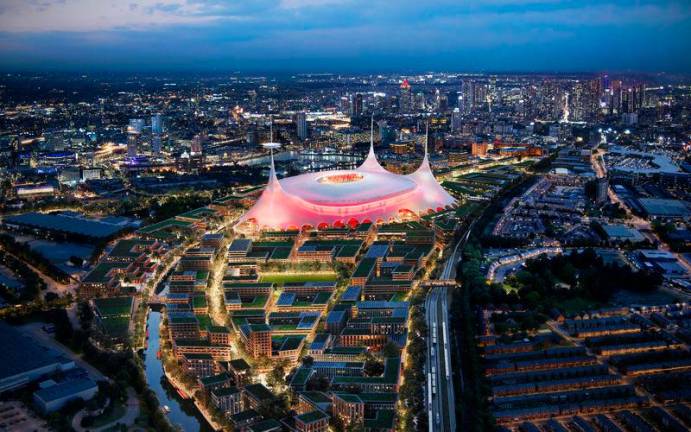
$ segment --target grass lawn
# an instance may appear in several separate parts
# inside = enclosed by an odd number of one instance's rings
[[[114,407],[112,411],[103,415],[94,418],[94,422],[91,428],[99,428],[103,426],[119,419],[124,415],[126,410],[123,404],[116,402]]]
[[[659,290],[649,293],[639,293],[623,290],[619,290],[613,295],[612,300],[614,303],[625,304],[631,304],[633,303],[651,305],[659,305],[672,303],[678,301],[672,294]]]
[[[602,304],[596,301],[589,300],[581,297],[576,297],[576,298],[560,301],[558,307],[564,311],[564,313],[568,314],[580,312],[598,308],[603,306]]]
[[[274,283],[280,286],[286,283],[299,282],[326,281],[335,281],[337,277],[336,273],[285,273],[287,274],[279,273],[265,273],[260,277],[260,282],[269,282]]]
[[[506,293],[508,294],[512,292],[518,292],[518,288],[515,287],[507,284],[503,284],[502,287],[505,292]]]

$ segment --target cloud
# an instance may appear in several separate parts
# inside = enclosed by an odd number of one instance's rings
[[[105,31],[116,29],[144,29],[154,26],[167,26],[183,24],[204,24],[218,19],[221,17],[207,14],[203,4],[187,0],[147,0],[128,3],[115,0],[110,1],[98,0],[27,1],[23,0],[3,0],[3,8],[0,12],[0,29],[5,32],[42,32],[65,31],[72,32]]]
[[[690,68],[688,53],[691,49],[691,2],[683,0],[599,0],[397,0],[125,0],[0,0],[0,65],[111,65],[136,68],[198,67],[267,68],[286,66],[301,68],[334,68],[357,65],[394,67],[407,64],[417,67],[504,65],[502,69],[520,69],[559,60],[561,69],[584,64],[591,58],[593,67],[626,66]]]

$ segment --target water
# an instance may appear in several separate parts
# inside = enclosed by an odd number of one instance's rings
[[[150,311],[147,320],[149,331],[149,337],[148,346],[145,352],[145,373],[148,385],[153,390],[157,396],[161,407],[167,405],[171,410],[168,416],[171,422],[179,427],[186,432],[209,432],[212,430],[191,401],[182,399],[164,377],[162,364],[156,355],[160,345],[159,326],[161,319],[161,312]]]
[[[358,163],[362,160],[362,156],[358,155],[335,153],[332,154],[326,153],[321,154],[317,153],[300,153],[293,151],[286,151],[274,155],[275,161],[285,162],[292,161],[297,161],[303,164],[312,163],[323,163],[327,164],[340,163]],[[268,166],[270,160],[270,156],[262,156],[239,162],[243,165],[254,166]]]

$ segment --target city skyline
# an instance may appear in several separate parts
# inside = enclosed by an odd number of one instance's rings
[[[0,55],[4,59],[0,68],[7,71],[154,71],[363,72],[450,70],[506,72],[583,72],[588,71],[691,72],[691,60],[686,54],[691,48],[691,5],[681,1],[593,2],[519,0],[497,0],[489,2],[430,2],[422,10],[413,2],[366,2],[344,0],[270,1],[247,4],[197,1],[146,1],[129,3],[85,2],[69,1],[33,3],[9,1],[0,10]]]

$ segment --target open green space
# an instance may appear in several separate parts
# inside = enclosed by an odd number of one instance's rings
[[[260,282],[267,282],[274,283],[280,286],[286,283],[323,281],[335,281],[337,277],[336,273],[265,273],[260,277]]]
[[[94,418],[91,428],[99,428],[118,420],[124,416],[126,409],[121,403],[116,401],[114,407],[110,410],[106,411],[105,413]]]

